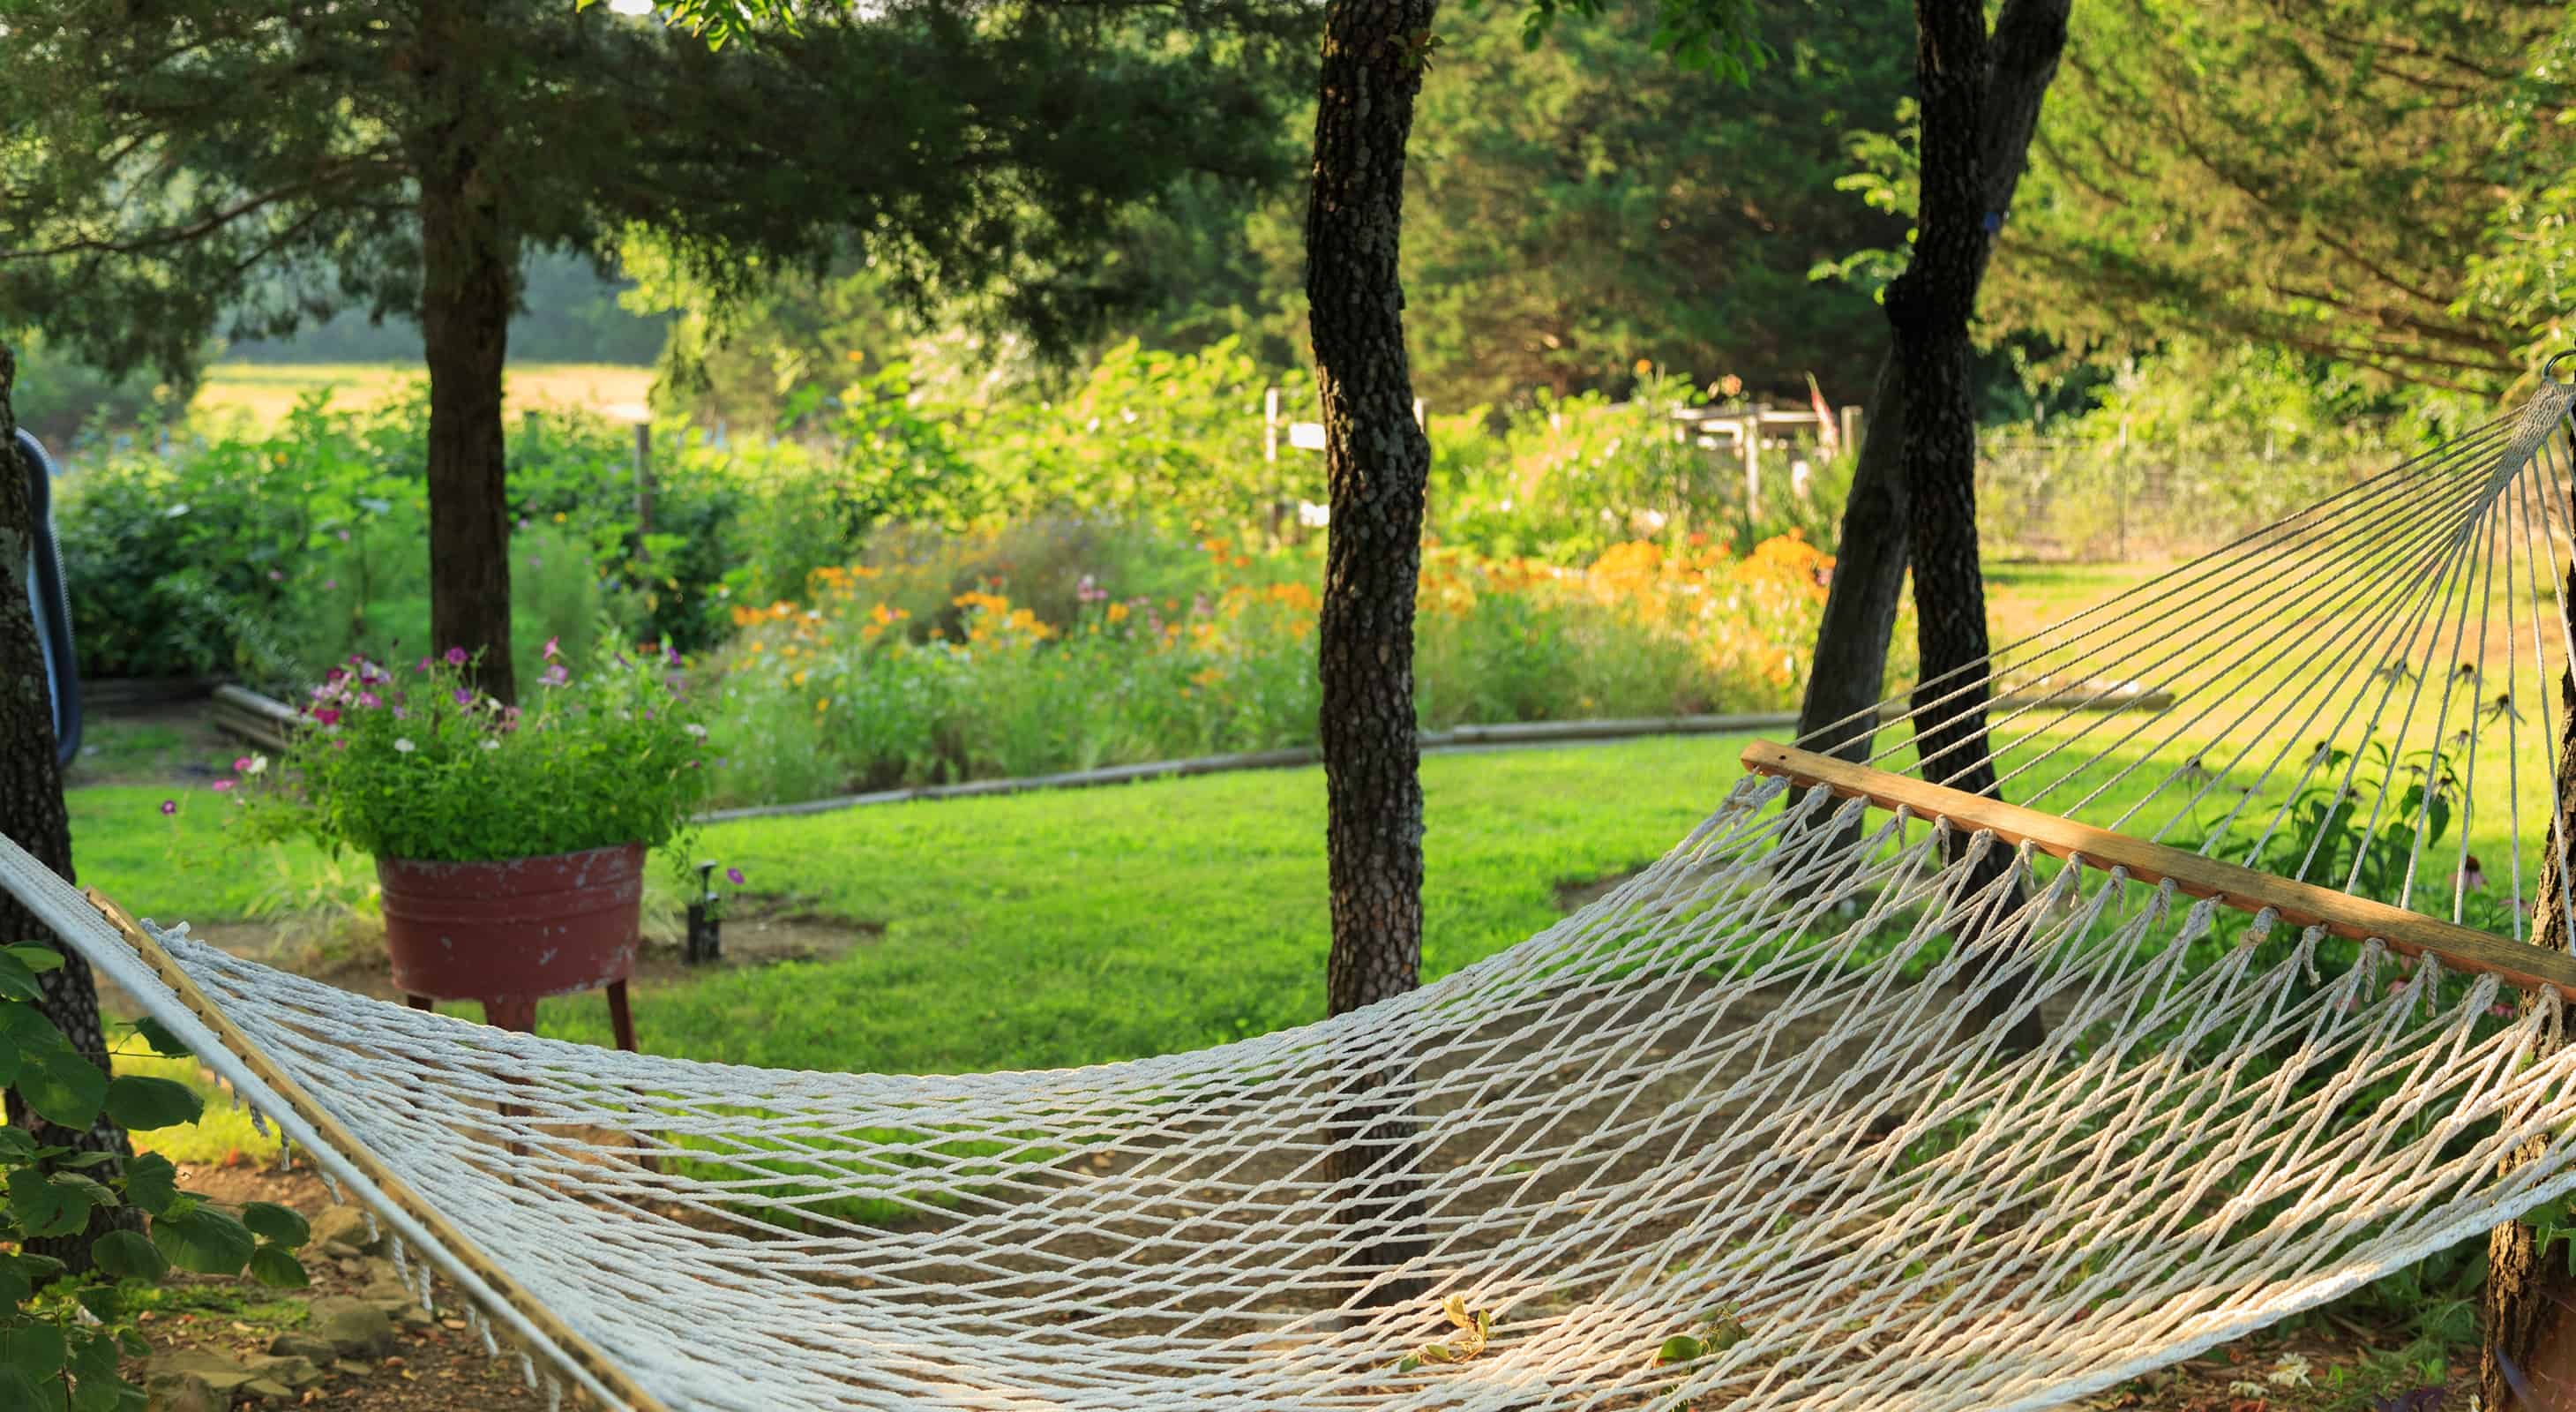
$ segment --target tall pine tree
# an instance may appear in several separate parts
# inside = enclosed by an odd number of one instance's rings
[[[8,175],[0,213],[0,326],[32,327],[111,366],[187,367],[209,331],[275,336],[344,307],[420,323],[432,403],[427,442],[434,645],[481,649],[485,685],[510,695],[508,528],[503,511],[502,382],[524,254],[540,248],[602,254],[630,227],[652,230],[713,290],[739,288],[756,268],[821,263],[851,247],[878,263],[900,297],[996,290],[995,316],[1059,341],[1086,327],[1118,292],[1089,278],[1084,261],[1127,207],[1156,199],[1186,173],[1258,174],[1275,164],[1276,108],[1236,72],[1308,31],[1296,6],[1245,2],[1216,13],[1140,0],[1077,6],[990,7],[967,0],[913,0],[805,15],[795,28],[748,31],[720,49],[665,25],[563,0],[409,0],[341,7],[282,0],[133,0],[108,24],[88,0],[30,0],[12,8],[0,67],[0,145]]]

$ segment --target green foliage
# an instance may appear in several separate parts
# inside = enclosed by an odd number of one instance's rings
[[[678,654],[649,646],[631,649],[614,637],[603,640],[577,677],[558,662],[539,675],[531,704],[507,708],[467,687],[463,652],[387,668],[359,658],[352,669],[334,668],[304,709],[310,720],[271,775],[260,756],[244,764],[247,837],[260,841],[302,837],[388,859],[479,861],[545,856],[635,842],[657,847],[685,832],[706,791],[700,710],[683,688]]]
[[[1898,242],[1903,217],[1862,207],[1833,191],[1847,128],[1882,125],[1910,82],[1912,18],[1900,0],[1734,3],[1723,8],[1776,59],[1745,87],[1685,71],[1657,56],[1672,6],[1579,4],[1539,50],[1524,46],[1513,6],[1489,4],[1442,17],[1448,40],[1422,95],[1409,152],[1404,271],[1417,386],[1438,410],[1511,402],[1536,387],[1560,396],[1585,388],[1624,391],[1639,357],[1713,378],[1733,371],[1760,389],[1803,396],[1809,370],[1840,402],[1863,399],[1885,338],[1883,317],[1862,292],[1807,278],[1817,257]]]
[[[99,428],[160,424],[178,415],[194,393],[197,377],[192,367],[165,378],[142,373],[111,374],[50,343],[39,330],[0,331],[0,341],[19,352],[19,372],[10,399],[18,423],[46,442],[58,455],[70,448],[83,433]]]
[[[2527,372],[2538,344],[2561,336],[2569,255],[2567,170],[2576,165],[2574,34],[2564,6],[2520,3],[2471,12],[2436,0],[2153,2],[2077,8],[2020,199],[1990,278],[1989,313],[2080,351],[2116,356],[2186,334],[2223,344],[2246,340],[2348,365],[2381,380],[2490,394]]]
[[[117,1375],[120,1359],[145,1352],[133,1328],[134,1283],[158,1280],[173,1265],[196,1273],[233,1276],[247,1269],[265,1284],[299,1286],[308,1278],[295,1253],[310,1236],[302,1218],[284,1208],[255,1203],[236,1217],[178,1190],[170,1161],[147,1152],[118,1167],[111,1155],[42,1144],[24,1128],[0,1127],[0,1243],[0,1375],[0,1404],[72,1412],[130,1412],[145,1406],[144,1392]],[[114,1126],[140,1130],[196,1120],[203,1103],[191,1089],[165,1080],[125,1076],[110,1082],[91,1056],[84,1056],[13,987],[0,985],[0,1082],[13,1082],[36,1115],[57,1126],[83,1131],[103,1114]],[[73,1237],[91,1227],[94,1215],[128,1209],[150,1220],[149,1237],[129,1228],[105,1231],[89,1246],[93,1273],[67,1279],[63,1261],[25,1251],[27,1241]],[[48,946],[25,944],[0,948],[0,977],[58,968],[63,958]],[[74,1069],[90,1073],[95,1082],[65,1082]]]
[[[307,10],[292,0],[184,0],[105,26],[79,0],[32,0],[11,9],[11,44],[0,55],[0,121],[13,198],[0,213],[0,317],[77,346],[105,366],[184,368],[219,323],[234,338],[278,337],[337,310],[416,317],[425,287],[422,192],[460,175],[423,159],[465,128],[485,254],[515,272],[531,249],[595,256],[641,225],[714,297],[742,291],[766,265],[819,267],[855,238],[905,302],[963,295],[991,317],[1062,345],[1123,297],[1089,259],[1130,207],[1149,204],[1186,172],[1255,180],[1284,177],[1267,90],[1240,80],[1312,32],[1303,5],[1246,2],[1205,13],[1153,4],[996,7],[942,0],[819,12],[717,50],[660,20],[546,0],[511,0],[444,11]]]
[[[541,251],[528,256],[521,271],[521,308],[509,319],[509,351],[514,361],[644,365],[655,361],[674,320],[659,312],[630,310],[624,299],[635,281],[606,276],[583,257],[560,251]],[[397,363],[419,366],[424,354],[422,336],[409,317],[376,322],[354,311],[341,313],[284,339],[235,342],[222,350],[228,360],[253,363]]]
[[[107,676],[227,673],[274,687],[311,678],[354,652],[385,658],[428,642],[427,499],[420,451],[427,407],[414,396],[362,411],[332,411],[311,397],[272,432],[207,432],[174,444],[166,455],[135,447],[95,450],[61,483],[56,510],[84,675]],[[597,418],[530,414],[508,444],[510,506],[518,520],[513,569],[514,644],[523,676],[541,669],[536,646],[550,636],[584,650],[605,614],[632,632],[700,646],[709,621],[704,604],[725,567],[722,528],[738,497],[719,474],[724,458],[669,457],[657,476],[656,533],[637,534],[630,445]]]
[[[1150,526],[1053,519],[968,535],[880,533],[862,564],[817,572],[807,595],[740,612],[741,636],[719,659],[724,740],[716,788],[727,801],[763,802],[907,784],[1009,776],[1314,743],[1317,705],[1313,642],[1321,565],[1308,549],[1253,553],[1220,538],[1185,547]],[[1415,633],[1418,712],[1425,729],[1519,721],[1658,716],[1784,706],[1822,601],[1821,556],[1797,541],[1776,541],[1751,556],[1670,557],[1652,543],[1631,543],[1581,571],[1430,550]]]

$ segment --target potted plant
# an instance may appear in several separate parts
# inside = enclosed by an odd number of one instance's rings
[[[375,857],[394,982],[420,1006],[432,999],[479,999],[492,1023],[528,1030],[538,998],[607,986],[621,1047],[634,1046],[623,987],[636,961],[645,854],[686,835],[706,792],[705,725],[681,678],[677,652],[609,639],[576,674],[548,642],[545,668],[528,700],[507,706],[472,687],[469,656],[460,649],[398,667],[357,659],[331,670],[301,709],[307,721],[263,789],[245,791],[245,825],[256,838],[303,836]],[[236,762],[246,778],[268,772],[264,758]]]

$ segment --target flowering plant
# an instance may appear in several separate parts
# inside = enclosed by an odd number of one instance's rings
[[[245,823],[256,838],[310,837],[336,852],[344,846],[388,859],[486,861],[553,855],[635,842],[658,847],[687,832],[706,792],[705,725],[680,676],[677,652],[607,639],[577,675],[548,642],[545,669],[525,702],[507,707],[469,684],[470,656],[460,649],[393,668],[358,658],[332,670],[301,709],[307,722],[263,789],[243,789]],[[269,771],[266,758],[237,760],[236,771],[246,783]]]

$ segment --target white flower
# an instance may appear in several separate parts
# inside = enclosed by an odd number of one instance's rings
[[[412,753],[416,748],[415,743],[408,738],[397,737],[393,743],[393,748],[400,753]]]
[[[269,764],[268,758],[263,754],[253,754],[250,758],[250,763],[244,772],[249,775],[256,775],[265,771]]]
[[[481,748],[485,750],[495,750],[499,748],[499,744],[496,738],[486,738],[482,743]]]
[[[2279,1358],[2274,1367],[2267,1375],[2267,1380],[2276,1387],[2286,1388],[2311,1386],[2310,1374],[2313,1367],[2306,1358],[2296,1353],[2288,1353]]]
[[[703,740],[708,734],[707,728],[700,724],[692,722],[683,726],[684,732],[694,738]]]

